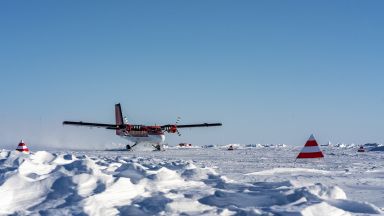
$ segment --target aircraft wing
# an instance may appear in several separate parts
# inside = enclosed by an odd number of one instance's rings
[[[174,126],[176,126],[178,128],[186,128],[203,127],[207,127],[218,126],[222,126],[222,123],[204,123],[200,124],[196,124],[180,125],[164,125],[160,127],[163,128],[168,128]]]
[[[64,121],[63,124],[64,125],[82,126],[94,127],[110,129],[117,130],[115,129],[120,129],[120,127],[114,124],[107,124],[95,123],[81,122],[83,121],[78,122],[68,121]]]

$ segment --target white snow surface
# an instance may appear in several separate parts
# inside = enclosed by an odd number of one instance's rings
[[[380,152],[357,153],[357,149],[335,148],[324,148],[325,160],[294,160],[302,147],[276,146],[274,148],[255,146],[228,151],[224,148],[211,148],[169,149],[163,152],[139,151],[128,152],[124,151],[40,151],[27,154],[6,150],[0,150],[0,215],[182,215],[334,215],[371,215],[384,213],[384,154]]]

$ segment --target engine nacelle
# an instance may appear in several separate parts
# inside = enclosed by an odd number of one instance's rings
[[[176,133],[177,132],[177,128],[176,125],[174,125],[170,126],[167,130],[167,132],[172,133]]]

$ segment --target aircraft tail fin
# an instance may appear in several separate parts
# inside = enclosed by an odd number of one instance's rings
[[[120,103],[115,105],[115,112],[116,126],[120,126],[124,125],[123,117],[122,115],[122,111]],[[116,133],[117,135],[121,135],[122,133],[121,129],[116,129]]]

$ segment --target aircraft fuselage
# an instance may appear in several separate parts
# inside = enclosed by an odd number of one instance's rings
[[[134,125],[125,125],[125,129],[121,129],[116,131],[116,134],[134,143],[139,143],[143,142],[156,144],[160,144],[164,142],[165,140],[165,136],[163,131],[160,126],[154,126]]]

